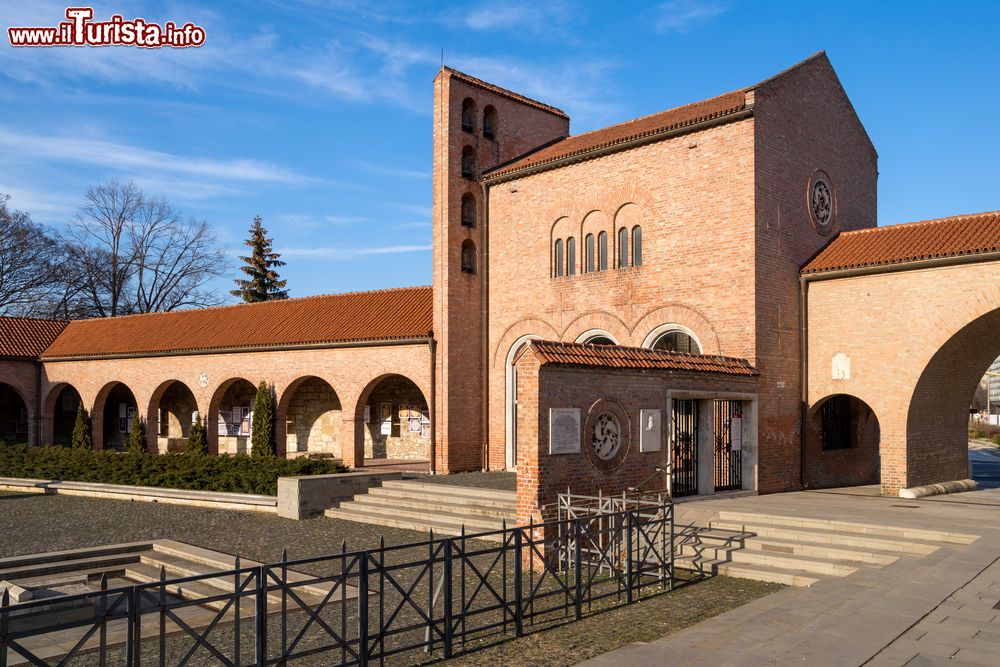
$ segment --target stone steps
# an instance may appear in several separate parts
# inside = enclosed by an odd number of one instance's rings
[[[386,480],[383,485],[325,512],[327,517],[426,532],[432,530],[438,535],[460,535],[464,527],[467,534],[502,530],[505,519],[509,527],[515,524],[516,496],[513,491],[464,487],[407,480]]]
[[[903,527],[832,520],[806,518],[733,511],[720,511],[717,518],[721,521],[751,524],[757,526],[763,525],[832,531],[840,533],[860,534],[878,537],[885,537],[953,544],[968,544],[976,540],[978,536],[969,534],[920,528]]]
[[[818,577],[803,573],[763,566],[753,566],[726,562],[698,561],[682,558],[675,558],[675,564],[677,568],[692,570],[713,575],[721,575],[783,584],[788,586],[805,587],[811,586],[819,581]]]
[[[198,602],[203,605],[215,609],[221,609],[227,604],[227,600],[212,600],[211,598],[233,591],[232,585],[226,590],[205,581],[193,581],[178,584],[168,583],[164,588],[168,594],[188,600]],[[126,566],[125,578],[132,583],[155,583],[160,581],[160,567],[149,564],[140,563]],[[241,615],[252,615],[254,602],[253,598],[244,598],[241,609]],[[168,569],[167,577],[175,576]],[[148,592],[155,594],[156,589],[148,589]]]
[[[34,579],[35,580],[56,575],[86,571],[88,576],[98,576],[101,571],[120,571],[124,565],[139,562],[140,552],[128,552],[93,555],[80,554],[60,560],[54,560],[33,564],[22,564],[0,570],[0,581],[10,581],[15,583],[19,581]]]
[[[859,563],[848,563],[819,556],[808,556],[782,553],[778,554],[757,549],[721,547],[699,547],[690,544],[680,547],[676,556],[692,562],[703,562],[707,563],[724,562],[740,565],[760,566],[796,572],[838,577],[855,573],[863,565]]]
[[[151,542],[147,541],[90,547],[34,554],[23,555],[0,558],[0,573],[10,568],[34,564],[54,563],[59,561],[128,553],[134,553],[149,549]]]
[[[737,532],[749,532],[757,537],[781,540],[787,542],[821,544],[836,547],[850,547],[862,550],[921,556],[925,556],[937,551],[939,545],[923,542],[875,537],[870,537],[863,534],[834,532],[830,530],[823,530],[778,526],[765,523],[760,524],[748,523],[744,521],[721,521],[713,520],[710,525],[715,528]]]

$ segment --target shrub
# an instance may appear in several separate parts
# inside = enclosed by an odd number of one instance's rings
[[[135,455],[140,455],[148,452],[145,425],[137,410],[133,417],[126,451],[130,454]]]
[[[94,445],[90,418],[88,412],[81,402],[78,406],[76,419],[71,439],[71,446],[73,449],[86,450],[93,450]]]
[[[275,457],[276,449],[274,439],[274,398],[273,389],[262,380],[258,387],[252,415],[251,436],[251,455],[255,457]]]
[[[998,434],[993,437],[992,441],[995,445],[1000,446],[1000,434]]]
[[[285,459],[274,457],[222,456],[188,456],[184,454],[155,454],[147,452],[139,455],[48,446],[42,447],[15,446],[0,448],[0,468],[5,476],[79,481],[196,490],[276,495],[278,477],[340,473],[347,469],[338,462],[303,458]]]
[[[198,415],[190,430],[186,451],[187,454],[198,456],[204,455],[208,453],[207,438],[205,429],[202,423],[200,415]]]

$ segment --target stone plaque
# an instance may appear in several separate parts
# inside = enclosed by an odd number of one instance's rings
[[[731,420],[730,430],[731,440],[731,447],[732,451],[742,451],[743,436],[742,419],[741,417],[733,417]]]
[[[549,434],[550,438],[550,454],[580,453],[581,423],[580,410],[575,408],[550,408]]]
[[[851,380],[851,360],[844,352],[839,352],[832,357],[831,364],[831,372],[833,380]]]
[[[649,452],[660,451],[661,447],[661,411],[658,409],[642,409],[640,412],[640,452]]]

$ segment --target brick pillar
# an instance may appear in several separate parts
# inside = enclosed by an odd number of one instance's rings
[[[359,467],[364,465],[364,431],[365,425],[363,418],[357,419],[353,415],[343,417],[343,424],[340,436],[341,448],[341,457],[343,464],[349,467]]]

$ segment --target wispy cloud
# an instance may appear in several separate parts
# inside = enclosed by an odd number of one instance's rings
[[[366,162],[362,162],[357,165],[363,170],[370,173],[409,179],[420,179],[429,178],[431,174],[430,170],[407,169],[392,167]]]
[[[465,16],[465,25],[476,30],[508,30],[515,29],[537,34],[552,32],[557,26],[566,22],[573,16],[573,8],[563,2],[540,2],[515,1],[506,3],[480,2]]]
[[[728,5],[712,0],[671,0],[657,6],[654,11],[654,24],[657,30],[663,32],[686,32],[692,28],[705,23],[728,10]]]
[[[432,206],[410,204],[406,203],[397,203],[391,202],[387,204],[390,207],[409,212],[422,217],[430,218],[432,215]]]
[[[313,258],[345,258],[430,251],[433,247],[429,244],[422,245],[397,245],[361,248],[325,247],[290,247],[279,250],[280,254],[286,257],[302,258],[306,259]]]

